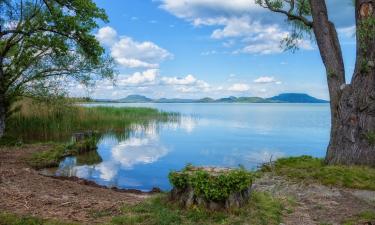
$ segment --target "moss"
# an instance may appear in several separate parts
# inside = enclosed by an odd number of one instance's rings
[[[51,220],[46,220],[35,217],[27,216],[22,216],[22,217],[7,213],[0,213],[0,225],[76,225],[78,224],[60,222]]]
[[[183,171],[179,172],[171,172],[169,175],[169,179],[172,185],[180,189],[186,188],[189,184],[193,188],[195,193],[200,196],[202,196],[209,200],[218,201],[222,201],[228,198],[230,194],[243,191],[250,187],[252,183],[252,174],[244,169],[235,169],[225,172],[221,172],[217,175],[212,175],[208,172],[204,170],[194,170],[190,167],[186,167]]]
[[[314,158],[309,156],[302,156],[300,157],[296,157],[284,158],[277,160],[271,169],[268,165],[262,166],[262,171],[265,172],[274,171],[277,175],[284,176],[295,181],[310,182],[317,182],[326,185],[338,186],[342,187],[360,189],[375,190],[375,168],[356,166],[331,166],[325,165],[323,159]]]
[[[269,194],[261,192],[253,192],[250,203],[240,209],[228,212],[219,212],[209,211],[203,208],[196,207],[189,209],[182,209],[177,205],[168,201],[166,195],[160,195],[134,206],[128,205],[123,206],[122,215],[114,217],[112,221],[113,225],[131,224],[148,225],[157,225],[162,224],[166,225],[179,224],[183,225],[192,224],[204,225],[217,224],[229,225],[236,224],[252,224],[267,225],[280,224],[284,208],[284,203],[282,200],[271,197]]]
[[[365,135],[366,140],[367,140],[370,145],[375,145],[375,132],[371,131],[369,133],[368,131]]]

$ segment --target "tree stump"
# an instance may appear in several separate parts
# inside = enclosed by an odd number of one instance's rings
[[[212,167],[186,167],[185,169],[179,172],[174,172],[170,173],[169,178],[173,186],[170,196],[171,200],[179,203],[183,206],[188,208],[194,206],[202,206],[210,210],[227,210],[233,208],[239,208],[249,202],[251,192],[252,178],[251,173],[243,169],[218,168]]]

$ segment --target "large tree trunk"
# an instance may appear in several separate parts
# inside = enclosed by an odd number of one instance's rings
[[[357,43],[357,53],[355,70],[351,84],[345,84],[345,78],[344,67],[339,43],[334,25],[328,20],[327,11],[324,0],[310,0],[312,11],[314,31],[323,61],[327,70],[327,77],[331,102],[331,136],[326,157],[327,164],[366,165],[375,166],[375,74],[374,63],[375,47],[374,36],[375,32],[374,25],[363,27],[367,20],[375,20],[373,10],[375,6],[374,0],[356,0]]]
[[[6,123],[6,106],[4,101],[4,97],[1,97],[0,95],[0,138],[2,138],[3,137],[5,133]]]

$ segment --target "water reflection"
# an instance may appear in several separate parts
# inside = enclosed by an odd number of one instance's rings
[[[254,169],[261,164],[270,160],[285,156],[308,155],[319,157],[323,156],[328,142],[330,118],[329,105],[303,104],[299,105],[275,104],[159,104],[150,106],[163,111],[179,112],[183,115],[191,115],[195,112],[194,116],[183,116],[170,122],[150,122],[146,124],[134,125],[120,132],[109,132],[103,135],[98,144],[98,150],[82,156],[66,158],[60,165],[57,171],[57,175],[75,176],[93,181],[101,185],[148,190],[157,187],[167,191],[170,187],[167,176],[170,170],[179,170],[188,163],[199,165],[234,167],[242,165],[249,169]]]
[[[193,119],[182,119],[178,121],[173,121],[166,123],[153,122],[146,125],[133,125],[130,129],[126,129],[123,133],[110,132],[103,135],[98,144],[98,150],[74,157],[67,157],[61,162],[56,172],[57,176],[75,176],[95,181],[108,186],[118,186],[118,182],[126,183],[127,188],[135,188],[143,185],[137,179],[128,177],[121,176],[128,173],[126,171],[132,170],[137,166],[145,165],[154,163],[168,154],[169,150],[160,140],[159,132],[162,126],[177,129],[183,129],[190,133],[193,129],[194,125]],[[180,125],[185,122],[189,125]]]

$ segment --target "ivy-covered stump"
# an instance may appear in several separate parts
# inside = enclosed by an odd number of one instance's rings
[[[188,208],[194,206],[202,206],[212,210],[221,210],[225,209],[238,208],[247,203],[250,197],[252,181],[252,174],[248,171],[244,169],[221,168],[213,167],[199,167],[187,166],[182,171],[176,172],[171,172],[169,175],[169,179],[173,187],[170,196],[171,200],[179,203],[183,206]]]

